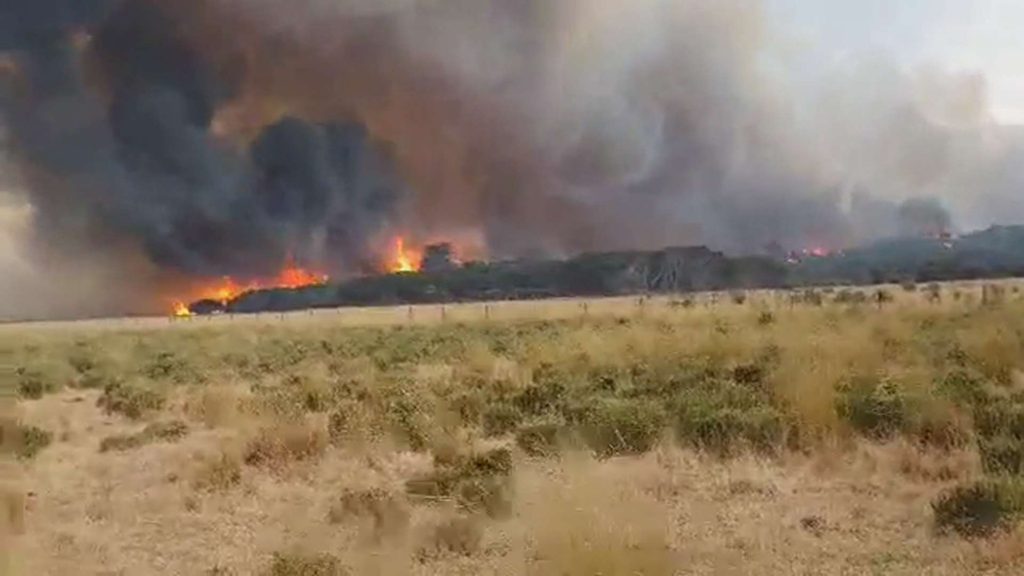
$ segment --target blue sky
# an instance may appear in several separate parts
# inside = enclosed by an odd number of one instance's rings
[[[796,42],[801,54],[800,60],[809,70],[824,71],[841,59],[862,54],[883,53],[904,66],[937,66],[953,71],[978,71],[987,78],[992,108],[997,119],[1007,123],[1024,124],[1024,0],[765,0],[769,13],[786,36]]]

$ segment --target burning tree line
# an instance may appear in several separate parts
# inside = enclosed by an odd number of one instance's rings
[[[1024,276],[1024,227],[997,227],[958,239],[955,243],[936,239],[918,238],[891,240],[793,263],[771,256],[730,257],[703,247],[668,248],[663,250],[589,253],[566,260],[513,260],[498,262],[457,262],[451,243],[426,246],[421,253],[408,250],[396,241],[396,252],[385,273],[360,277],[333,284],[322,282],[311,285],[247,291],[229,300],[203,298],[189,306],[190,314],[245,313],[339,307],[572,297],[589,297],[826,285],[898,283],[909,280],[924,282],[961,279]]]

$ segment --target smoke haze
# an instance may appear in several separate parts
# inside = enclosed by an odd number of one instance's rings
[[[1024,135],[993,121],[984,78],[968,73],[901,69],[882,56],[856,57],[839,63],[812,86],[794,81],[789,72],[786,31],[770,27],[757,2],[734,0],[209,0],[13,0],[0,16],[0,77],[6,157],[19,177],[6,187],[33,210],[20,227],[18,250],[20,291],[52,276],[56,262],[72,261],[104,283],[110,275],[134,278],[116,301],[144,311],[155,290],[187,277],[271,274],[288,255],[336,274],[359,273],[378,258],[388,234],[399,230],[421,240],[467,238],[492,257],[568,254],[585,250],[650,248],[699,243],[730,252],[753,252],[770,243],[840,247],[880,236],[1024,221]]]

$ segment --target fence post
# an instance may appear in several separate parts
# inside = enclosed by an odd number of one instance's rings
[[[441,317],[441,321],[444,322],[446,321],[446,305],[442,304],[440,309]]]
[[[484,308],[484,314],[485,320],[490,320],[490,305],[485,303]]]

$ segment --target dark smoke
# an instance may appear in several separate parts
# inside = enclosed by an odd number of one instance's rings
[[[288,256],[340,271],[369,257],[367,244],[393,211],[402,191],[385,152],[357,122],[314,123],[285,117],[264,128],[247,152],[213,133],[216,111],[237,94],[244,70],[207,61],[181,28],[186,24],[156,2],[138,1],[55,4],[43,11],[34,0],[16,2],[13,15],[5,15],[4,27],[18,30],[10,49],[18,69],[4,83],[4,122],[13,139],[12,153],[25,169],[31,202],[37,211],[37,231],[72,247],[75,239],[95,240],[112,236],[133,239],[156,265],[189,274],[254,276],[273,273]],[[87,49],[75,49],[74,32],[90,33]]]
[[[701,243],[730,252],[753,252],[766,245],[841,247],[880,236],[1024,221],[1024,137],[994,123],[989,112],[983,79],[967,74],[902,70],[880,59],[844,62],[815,89],[795,88],[757,2],[740,0],[153,0],[8,0],[0,15],[2,124],[25,196],[34,209],[36,249],[129,254],[163,274],[262,275],[274,271],[288,255],[331,272],[354,273],[382,247],[381,235],[398,228],[424,242],[478,236],[490,256],[558,255],[597,249],[637,249]]]

